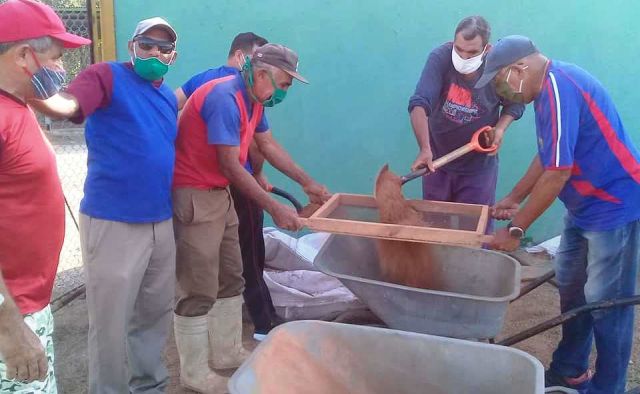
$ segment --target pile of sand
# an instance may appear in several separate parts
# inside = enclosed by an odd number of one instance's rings
[[[371,393],[376,392],[363,381],[354,381],[353,376],[358,376],[360,368],[357,355],[349,351],[349,346],[336,338],[326,337],[317,337],[303,338],[300,333],[294,335],[284,330],[274,332],[269,344],[256,354],[255,365],[255,377],[259,385],[257,392],[264,394],[328,394]],[[314,345],[305,348],[304,342]],[[307,334],[313,336],[313,331]],[[317,351],[310,351],[311,347]]]

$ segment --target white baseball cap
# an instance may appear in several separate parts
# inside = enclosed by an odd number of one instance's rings
[[[177,41],[177,33],[169,23],[164,19],[160,17],[155,17],[146,19],[139,22],[136,27],[133,34],[132,39],[136,38],[138,36],[143,34],[152,28],[157,27],[162,28],[169,33],[172,38],[173,43]]]

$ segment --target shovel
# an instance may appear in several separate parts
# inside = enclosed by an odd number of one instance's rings
[[[490,153],[496,151],[497,147],[495,144],[485,148],[480,142],[480,137],[482,133],[488,132],[493,129],[490,125],[485,127],[478,129],[473,135],[469,143],[433,161],[434,169],[437,169],[462,156],[473,151],[481,153]],[[426,175],[431,172],[427,166],[414,171],[401,177],[401,180],[403,185],[408,182],[419,177]]]

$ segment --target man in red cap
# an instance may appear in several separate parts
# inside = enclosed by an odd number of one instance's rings
[[[61,59],[64,48],[74,48],[89,44],[90,40],[67,33],[61,20],[50,7],[31,0],[10,0],[0,5],[0,206],[4,207],[0,220],[0,392],[56,393],[57,389],[53,369],[54,352],[52,343],[53,319],[49,304],[64,236],[64,210],[63,193],[57,172],[55,154],[42,133],[35,116],[25,102],[32,98],[48,98],[59,91],[64,81],[64,71]]]

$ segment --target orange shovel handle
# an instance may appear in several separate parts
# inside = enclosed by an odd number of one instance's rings
[[[490,126],[485,126],[476,131],[473,135],[469,143],[474,151],[482,153],[491,153],[497,150],[497,145],[492,145],[488,147],[484,148],[480,142],[480,138],[481,134],[491,131],[493,128]]]

